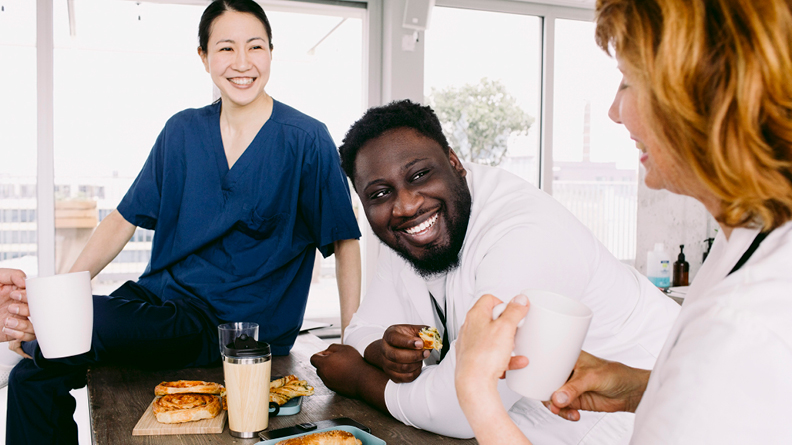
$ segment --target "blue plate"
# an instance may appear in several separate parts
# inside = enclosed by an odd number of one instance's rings
[[[377,437],[363,431],[358,428],[351,426],[337,426],[335,427],[325,428],[294,435],[259,442],[257,445],[274,445],[281,441],[293,438],[326,431],[341,430],[349,432],[362,442],[362,445],[386,445],[385,441]]]
[[[287,401],[284,405],[280,406],[280,410],[276,416],[285,416],[297,414],[301,411],[301,407],[303,396],[298,396]],[[270,413],[274,412],[274,408],[270,408]]]
[[[301,411],[302,396],[298,396],[289,400],[285,404],[280,406],[280,410],[276,416],[285,416],[297,414]],[[278,375],[274,375],[270,377],[272,381],[282,378],[283,376]],[[273,413],[275,409],[270,407],[269,413]]]

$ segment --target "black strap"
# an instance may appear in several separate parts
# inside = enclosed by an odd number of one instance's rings
[[[755,238],[752,243],[735,265],[732,269],[727,275],[728,276],[740,269],[750,258],[753,254],[758,248],[762,241],[768,236],[771,231],[766,232],[760,232]]]
[[[440,359],[438,363],[442,361],[445,357],[449,349],[449,345],[447,329],[445,313],[447,309],[446,301],[444,301],[444,308],[445,309],[441,310],[434,296],[429,292],[430,297],[434,305],[435,310],[441,322],[443,329],[443,337],[442,341],[443,343],[441,351]]]

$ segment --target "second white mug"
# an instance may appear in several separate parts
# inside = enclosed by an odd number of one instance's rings
[[[44,357],[49,359],[67,357],[81,354],[90,351],[93,328],[93,300],[90,274],[86,271],[73,273],[26,279],[26,292],[30,314],[30,320],[33,325],[40,348]]]

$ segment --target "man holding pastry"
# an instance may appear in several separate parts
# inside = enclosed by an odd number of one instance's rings
[[[650,369],[678,312],[678,307],[634,269],[619,262],[573,215],[550,197],[522,179],[500,169],[462,162],[450,147],[432,110],[406,100],[369,110],[348,132],[340,149],[343,168],[352,181],[375,235],[390,248],[380,250],[377,272],[360,307],[343,336],[345,345],[334,345],[311,358],[326,386],[345,395],[362,399],[408,425],[458,438],[474,437],[458,403],[454,385],[454,342],[468,310],[484,293],[511,297],[528,288],[542,289],[577,299],[595,312],[583,348],[595,355]],[[553,416],[539,401],[522,398],[501,382],[498,391],[511,416],[526,435],[537,443],[617,443],[628,440],[632,422],[629,414],[585,413],[577,424]],[[424,332],[425,339],[418,334],[426,327],[437,327],[438,333]],[[429,340],[438,346],[429,352]]]

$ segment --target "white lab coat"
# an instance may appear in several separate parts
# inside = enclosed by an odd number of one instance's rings
[[[385,392],[386,405],[393,416],[406,424],[452,437],[469,438],[473,433],[459,406],[453,382],[455,361],[454,342],[468,310],[484,293],[492,293],[506,302],[525,288],[545,289],[580,300],[595,312],[583,348],[592,354],[643,368],[651,368],[680,308],[632,268],[622,264],[570,213],[552,198],[523,180],[500,169],[465,163],[468,184],[472,197],[472,211],[458,268],[446,275],[447,326],[452,347],[442,364],[426,366],[414,382],[402,384],[388,382]],[[377,273],[345,334],[345,343],[353,346],[362,354],[370,343],[381,338],[387,326],[404,323],[436,326],[434,312],[425,281],[401,258],[388,248],[382,248]],[[553,415],[538,402],[522,398],[501,383],[499,389],[504,404],[517,424],[530,439],[539,444],[610,444],[626,442],[631,432],[632,414],[584,413],[580,422],[570,422]]]
[[[632,444],[792,444],[792,424],[789,417],[789,402],[792,395],[792,223],[788,223],[769,234],[743,268],[726,276],[755,238],[757,230],[735,229],[728,240],[719,233],[707,260],[698,273],[683,304],[681,312],[660,355],[636,414],[635,430]]]

